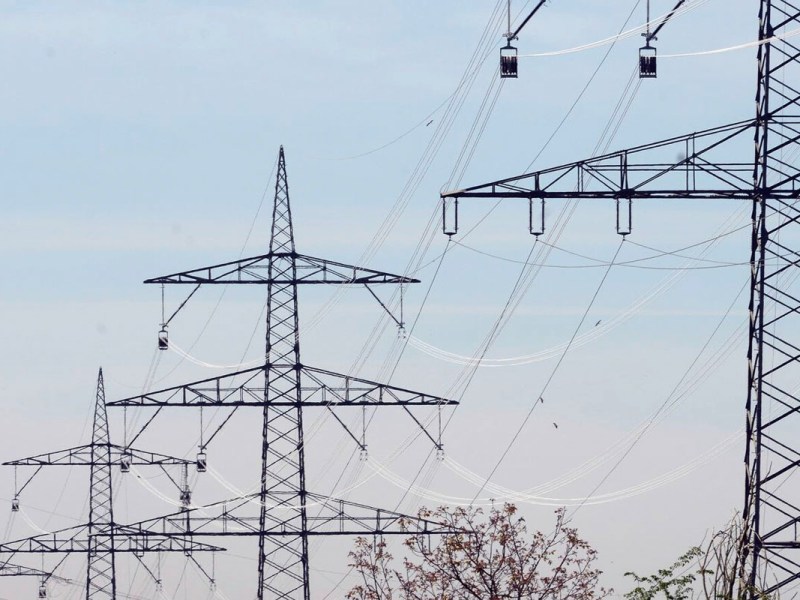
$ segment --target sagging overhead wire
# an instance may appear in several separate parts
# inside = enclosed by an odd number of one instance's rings
[[[543,496],[504,488],[492,490],[492,495],[478,498],[444,494],[431,489],[424,485],[416,485],[394,472],[385,465],[371,458],[367,460],[367,465],[384,480],[418,497],[432,501],[450,505],[469,506],[491,505],[501,501],[543,506],[571,506],[604,504],[628,499],[654,490],[674,482],[688,475],[726,453],[733,444],[740,440],[743,435],[743,429],[715,444],[716,445],[686,463],[648,480],[616,491],[594,496],[574,497],[565,497]],[[450,457],[445,457],[443,463],[446,468],[466,481],[478,485],[482,485],[482,480]]]
[[[404,212],[414,194],[426,175],[462,109],[482,67],[493,48],[494,40],[501,28],[503,0],[498,0],[462,75],[441,117],[436,124],[434,132],[411,173],[386,216],[359,259],[357,264],[368,264],[376,254]],[[335,304],[339,302],[345,290],[339,288],[309,321],[307,327],[313,327],[327,315]]]
[[[738,347],[734,341],[743,338],[746,332],[745,324],[739,327],[706,362],[702,367],[698,368],[696,376],[688,378],[689,374],[714,338],[747,284],[746,280],[739,292],[720,321],[708,340],[676,386],[664,402],[668,410],[659,409],[654,416],[602,454],[596,456],[551,485],[561,486],[572,482],[594,470],[615,456],[619,456],[630,451],[630,447],[636,444],[650,427],[663,418],[676,407],[677,403],[689,395],[720,364],[723,359],[731,354],[734,348]],[[737,214],[744,213],[741,209],[730,218],[735,218]],[[555,488],[549,488],[541,491],[548,491]]]
[[[682,256],[669,252],[659,252],[657,255],[627,260],[615,266],[625,268],[632,268],[644,270],[684,271],[703,270],[737,267],[750,264],[744,261],[737,262],[723,261],[693,257]],[[538,264],[534,265],[546,269],[589,269],[606,267],[607,263],[593,257],[586,256],[585,259],[593,261],[589,264],[556,264],[550,263]],[[663,266],[643,265],[639,263],[652,261],[669,256],[684,258],[692,262],[712,263],[698,266],[677,266],[671,267]],[[455,245],[480,255],[504,262],[516,264],[524,264],[523,261],[506,256],[500,255],[482,250],[461,242],[454,240]],[[563,249],[553,245],[554,249],[564,251]]]
[[[563,362],[601,291],[622,248],[624,243],[624,237],[623,237],[610,262],[610,264],[599,283],[570,339],[550,374],[544,384],[538,397],[540,399],[545,395]],[[476,497],[478,497],[485,487],[495,474],[517,440],[533,414],[540,403],[536,400],[533,404],[508,443],[483,484],[477,492]]]
[[[556,133],[558,129],[559,128],[557,128]],[[563,122],[562,121],[562,123],[563,123]],[[552,138],[551,137],[551,139],[552,139]]]
[[[739,347],[738,342],[742,340],[747,332],[746,323],[740,326],[718,345],[717,349],[700,365],[699,360],[714,339],[747,285],[747,280],[743,285],[705,344],[661,406],[653,415],[606,450],[557,478],[522,491],[515,490],[490,482],[484,486],[494,500],[514,500],[524,496],[535,497],[550,493],[585,477],[602,466],[610,460],[617,459],[616,467],[650,428],[662,421],[675,410],[680,403],[696,391],[703,382],[707,380],[717,367]],[[485,476],[479,475],[452,460],[449,464],[458,465],[453,470],[458,473],[467,481],[476,485],[487,480]],[[391,464],[419,435],[415,434],[398,447],[393,455],[388,459]],[[704,457],[714,453],[713,448],[697,458]],[[672,471],[680,471],[680,467]]]
[[[594,487],[587,497],[587,501],[579,503],[575,511],[576,512],[592,498],[596,493],[629,455],[661,414],[673,409],[680,397],[672,399],[678,389],[684,382],[707,348],[738,301],[740,296],[750,281],[746,281],[729,306],[725,314],[719,322],[706,343],[702,347],[668,397],[657,410],[650,422],[646,424],[612,466]],[[739,328],[740,333],[744,331],[744,325]]]
[[[515,285],[508,305],[516,307],[524,296],[524,292],[532,282],[536,274],[527,268],[521,274],[521,278]],[[563,124],[573,111],[591,84],[610,53],[610,48],[575,101],[556,129],[539,152],[541,154],[555,137]],[[551,234],[551,239],[558,240],[565,226],[575,209],[575,203],[568,202],[562,210],[554,231],[555,235]],[[435,234],[435,223],[437,219],[438,207],[432,211],[432,215],[426,228],[427,235],[422,237],[428,240],[425,251],[420,253],[417,263],[418,268],[423,262],[427,251]],[[474,368],[464,371],[451,387],[452,391],[458,387],[462,387],[462,393],[457,395],[462,398],[475,372]],[[483,354],[488,350],[490,344],[507,322],[502,314],[500,319],[481,346]],[[623,30],[632,17],[635,9],[641,1],[637,0],[622,27]],[[421,249],[422,239],[417,248],[417,252]],[[445,427],[449,424],[452,418],[451,414]],[[525,261],[530,261],[530,257]]]
[[[389,141],[367,151],[352,155],[340,157],[311,157],[317,160],[328,161],[340,161],[353,160],[371,155],[391,146],[400,141],[416,130],[424,126],[427,127],[433,123],[431,119],[435,115],[449,102],[458,91],[458,88],[440,104],[414,125],[403,133]]]
[[[523,269],[506,306],[501,312],[501,316],[480,345],[473,358],[484,357],[489,348],[502,332],[541,270],[541,267],[530,267],[526,265]],[[531,253],[526,260],[527,263],[543,264],[562,235],[580,203],[576,200],[568,200],[563,206],[549,235],[543,241],[537,236],[537,242],[542,241],[535,260],[531,261]],[[451,392],[460,396],[464,394],[476,372],[478,362],[467,367],[457,379],[451,387]],[[573,110],[594,79],[610,53],[610,48],[561,122],[539,152],[538,157],[550,143]],[[626,113],[621,113],[620,108],[624,103],[621,99],[630,95],[634,97],[639,86],[633,88],[631,78],[621,94],[621,98],[609,119],[609,123],[619,122],[624,119]],[[607,136],[611,128],[607,125],[593,150],[593,155],[598,153],[603,145],[607,145],[612,141]],[[641,1],[637,0],[622,27],[623,30]],[[536,243],[530,248],[533,254]]]
[[[474,119],[450,175],[450,181],[460,180],[472,157],[492,114],[502,88],[502,83],[498,84],[493,73],[477,114]],[[434,209],[412,254],[404,272],[406,276],[418,269],[436,235],[436,216],[439,209]],[[381,335],[374,335],[378,332],[383,333],[389,324],[382,314],[373,331],[373,335],[369,336],[350,370],[351,375],[357,373],[374,350]],[[391,364],[398,365],[407,344],[397,341],[384,362],[380,375],[381,378],[391,377],[394,371]],[[483,66],[491,51],[491,35],[485,36],[482,53],[477,62],[478,67]],[[503,14],[495,11],[493,29],[499,31]],[[396,303],[398,295],[397,290],[390,299],[390,304]],[[444,253],[437,258],[440,267]],[[428,289],[434,284],[435,276]],[[501,6],[501,1],[496,7]]]
[[[731,46],[702,51],[686,52],[681,53],[663,54],[660,58],[671,58],[694,57],[713,55],[757,47],[764,44],[772,43],[776,41],[787,39],[800,35],[800,27],[786,32],[773,35],[775,36],[761,40],[756,40],[749,42]]]
[[[593,459],[587,468],[580,469],[577,475],[573,472],[571,477],[561,477],[550,482],[525,491],[519,491],[492,484],[485,486],[495,501],[503,500],[551,505],[562,505],[599,504],[628,498],[657,488],[672,482],[688,474],[721,454],[740,434],[736,434],[733,438],[722,442],[694,459],[685,465],[676,468],[661,476],[622,490],[594,497],[572,498],[561,498],[545,497],[540,495],[573,482],[597,468],[604,462]],[[452,496],[437,495],[428,489],[427,484],[418,486],[410,483],[376,461],[371,461],[379,466],[372,469],[392,483],[417,496],[438,501],[459,502],[468,499]],[[698,386],[701,377],[707,377],[711,369],[706,367],[699,372],[694,381],[686,380],[686,388],[670,402],[669,411],[658,412],[651,419],[629,435],[626,439],[637,438],[657,420],[664,418],[668,412],[674,409],[677,402]],[[463,477],[466,481],[474,483],[486,480],[451,459],[445,458],[446,465],[455,473]],[[403,452],[414,439],[410,439],[396,449],[390,461]],[[729,354],[734,345],[728,340],[720,346],[725,355]],[[708,362],[715,364],[719,364],[719,358],[712,357]],[[621,440],[617,447],[626,445],[625,440]],[[479,503],[488,502],[490,498],[482,498]]]
[[[630,29],[622,31],[615,35],[592,42],[564,49],[524,54],[520,54],[519,57],[548,57],[559,56],[581,52],[614,44],[619,41],[625,40],[634,37],[638,38],[643,33],[653,26],[657,26],[663,22],[672,13],[665,13],[663,15]],[[709,2],[711,0],[697,0],[693,2],[687,2],[671,15],[675,17],[681,16]]]
[[[485,367],[496,367],[517,366],[547,360],[555,357],[565,348],[566,342],[534,353],[514,357],[494,359],[488,358],[479,359],[447,351],[412,335],[409,339],[409,344],[424,353],[441,360],[457,364]],[[686,262],[682,268],[676,270],[614,317],[597,325],[574,340],[572,348],[581,347],[598,339],[629,320],[639,312],[650,302],[672,288],[690,268]],[[700,259],[711,250],[718,241],[733,231],[739,231],[741,227],[728,228],[728,223],[733,219],[728,219],[720,229],[722,232],[706,241],[706,247],[700,255]],[[739,215],[744,214],[738,210]]]

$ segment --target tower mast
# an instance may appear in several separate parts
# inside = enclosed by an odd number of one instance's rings
[[[409,526],[426,535],[453,532],[445,526],[414,517],[311,493],[307,490],[303,422],[303,411],[318,406],[332,411],[346,407],[392,407],[406,411],[437,449],[442,449],[440,435],[434,435],[410,412],[413,407],[438,407],[458,404],[451,400],[312,367],[301,363],[297,289],[301,285],[373,285],[418,283],[416,279],[299,254],[295,247],[284,150],[279,151],[269,250],[267,254],[145,280],[152,284],[238,284],[267,286],[266,355],[263,366],[111,402],[109,406],[174,407],[258,407],[262,410],[260,480],[258,527],[252,527],[253,518],[247,513],[252,499],[236,499],[219,507],[205,507],[201,518],[194,518],[195,511],[186,512],[186,536],[242,535],[258,537],[258,600],[272,599],[311,600],[308,536],[337,535],[406,535]],[[217,533],[206,526],[220,520],[237,522],[244,531]],[[336,416],[337,421],[362,450],[366,449],[363,439]],[[141,522],[148,527],[171,526],[170,518]],[[308,516],[308,499],[313,498],[322,515]],[[263,388],[255,383],[263,375]]]
[[[114,600],[116,596],[113,502],[111,468],[111,447],[105,399],[105,394],[102,367],[98,373],[91,452],[91,461],[88,536],[89,549],[87,564],[86,596],[87,600]]]
[[[267,381],[263,414],[259,530],[266,531],[267,497],[286,498],[288,504],[299,504],[294,525],[301,534],[292,540],[259,536],[258,589],[268,591],[277,598],[295,598],[304,589],[303,598],[309,600],[308,548],[305,467],[305,452],[303,438],[303,416],[300,401],[300,355],[296,255],[284,151],[282,145],[279,151],[269,251],[272,258],[268,265],[266,340]],[[272,407],[271,400],[289,400],[289,406]]]

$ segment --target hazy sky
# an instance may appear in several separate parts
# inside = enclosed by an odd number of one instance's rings
[[[422,499],[373,474],[376,463],[389,468],[395,481],[414,479],[431,448],[420,439],[396,458],[395,451],[415,427],[390,415],[377,417],[367,433],[372,463],[349,462],[354,448],[329,415],[308,442],[310,489],[329,494],[340,470],[353,485],[374,476],[347,497],[407,511],[436,504],[436,494],[472,498],[478,489],[455,472],[460,466],[484,478],[503,454],[552,372],[619,244],[611,203],[580,204],[503,330],[485,354],[490,360],[526,356],[517,366],[479,369],[464,390],[465,367],[430,356],[416,348],[423,342],[453,355],[473,356],[506,304],[531,246],[525,206],[508,202],[495,209],[479,201],[463,203],[462,232],[434,276],[447,239],[429,226],[441,188],[520,174],[530,165],[583,90],[581,98],[534,165],[544,167],[590,156],[629,81],[642,40],[636,35],[591,49],[557,56],[520,57],[520,79],[505,82],[486,121],[479,118],[484,97],[494,98],[500,34],[492,27],[488,54],[469,87],[458,84],[496,4],[445,0],[434,2],[2,2],[0,23],[2,220],[0,224],[0,388],[4,399],[0,459],[7,460],[86,442],[97,367],[104,366],[109,400],[140,392],[153,359],[161,307],[158,289],[140,285],[145,278],[264,252],[268,244],[270,178],[281,143],[286,153],[299,252],[399,273],[422,264],[405,298],[405,318],[417,325],[391,381],[405,387],[464,397],[443,438],[450,461],[424,463]],[[608,585],[627,592],[622,572],[659,569],[724,522],[742,505],[742,456],[746,373],[746,291],[749,251],[746,207],[722,203],[654,202],[635,206],[634,233],[619,252],[622,262],[680,249],[728,232],[719,243],[611,269],[577,339],[492,481],[511,490],[530,490],[571,473],[575,481],[536,494],[563,500],[610,493],[609,502],[581,507],[573,521],[599,550]],[[613,150],[754,116],[755,49],[715,55],[660,60],[658,79],[643,82],[610,144]],[[385,380],[400,351],[394,327],[378,327],[382,309],[362,290],[303,290],[301,305],[304,363]],[[171,327],[172,340],[202,362],[231,365],[263,353],[263,290],[202,289]],[[612,37],[645,22],[645,1],[552,1],[533,20],[517,41],[521,55],[563,50]],[[691,10],[667,25],[656,44],[663,55],[717,49],[756,39],[757,1],[690,0]],[[73,524],[86,498],[86,472],[42,472],[22,498],[29,524],[18,515],[8,524],[9,538]],[[239,490],[258,482],[258,430],[244,417],[209,449],[210,464]],[[199,428],[198,414],[169,415],[137,443],[152,450],[193,455]],[[255,585],[254,546],[245,544],[220,564],[220,594],[249,598]],[[314,597],[324,597],[346,573],[345,544],[325,544],[314,550]],[[118,521],[174,510],[132,480],[118,478]],[[157,357],[156,387],[220,374],[168,353]],[[166,597],[182,598],[205,585],[198,576],[188,585],[183,558],[174,558],[164,572]],[[644,435],[607,479],[620,455],[612,450],[675,396],[674,408]],[[156,598],[154,584],[126,558],[121,567],[122,590],[136,597]],[[204,475],[196,480],[195,502],[216,501],[232,493]],[[520,503],[531,527],[545,529],[552,523],[550,506]],[[34,581],[0,580],[0,599],[35,593]],[[57,597],[78,598],[81,586],[55,586]],[[74,557],[63,575],[81,580],[84,567]],[[157,490],[174,497],[165,476],[150,472]],[[445,118],[452,95],[464,103],[450,124]],[[652,0],[652,14],[666,13],[673,0]],[[168,289],[167,307],[177,307],[183,291]],[[114,435],[122,436],[122,413],[113,412]],[[0,475],[10,499],[14,473]],[[378,341],[367,357],[361,353],[368,340]],[[431,239],[423,259],[411,256]],[[708,341],[694,369],[681,379]],[[552,202],[548,220],[563,208]],[[479,136],[467,138],[477,118]],[[347,580],[330,598],[344,596]]]

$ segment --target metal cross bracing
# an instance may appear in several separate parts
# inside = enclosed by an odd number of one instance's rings
[[[451,400],[304,365],[301,361],[297,294],[299,285],[366,285],[389,284],[402,285],[419,282],[411,278],[297,254],[295,246],[284,151],[279,150],[269,252],[261,256],[224,263],[146,280],[145,283],[202,285],[207,284],[267,285],[266,361],[263,366],[115,401],[108,406],[175,407],[258,407],[262,409],[260,492],[256,495],[220,504],[217,513],[205,506],[202,513],[212,515],[205,523],[221,525],[222,529],[198,526],[191,510],[175,517],[183,524],[181,531],[188,535],[248,535],[258,537],[258,599],[310,599],[308,539],[315,535],[357,535],[367,533],[401,533],[400,520],[413,529],[416,518],[315,495],[307,489],[303,416],[305,408],[319,407],[329,410],[361,449],[366,448],[363,436],[356,435],[335,413],[340,407],[401,407],[440,450],[440,434],[430,434],[424,423],[413,414],[412,407],[440,407],[458,404]],[[442,527],[425,529],[431,533],[442,533]],[[318,515],[309,513],[310,506],[320,509]],[[168,517],[159,525],[175,524]],[[242,532],[229,529],[235,523]],[[257,516],[247,511],[257,507]],[[167,345],[165,329],[162,349]],[[225,421],[205,444],[219,432]]]
[[[0,545],[0,553],[34,552],[82,552],[87,554],[86,600],[114,600],[116,596],[115,552],[183,552],[215,550],[219,548],[194,543],[181,538],[171,538],[160,533],[155,537],[142,537],[154,534],[140,528],[134,533],[115,522],[113,513],[112,466],[118,466],[125,471],[133,465],[178,466],[185,468],[194,461],[112,444],[109,432],[103,375],[101,368],[98,373],[92,439],[90,444],[2,463],[17,468],[22,466],[38,467],[15,494],[11,510],[19,510],[19,496],[44,466],[85,466],[90,468],[89,519],[85,525]]]
[[[795,164],[800,144],[800,46],[780,34],[800,26],[800,5],[786,0],[758,0],[759,43],[755,118],[691,134],[442,194],[444,232],[456,234],[459,198],[509,198],[528,199],[531,233],[538,235],[544,232],[544,203],[551,199],[611,199],[617,202],[617,231],[626,236],[631,230],[631,204],[636,199],[731,199],[749,202],[752,209],[750,315],[746,417],[744,536],[741,546],[737,597],[755,598],[779,593],[800,578],[800,486],[788,481],[800,468],[800,449],[797,433],[800,422],[800,401],[797,384],[800,379],[800,210],[800,170]]]
[[[242,497],[206,505],[127,525],[125,530],[133,533],[139,530],[169,532],[189,540],[194,536],[263,536],[269,538],[296,537],[302,533],[295,517],[303,508],[315,508],[314,514],[307,517],[305,535],[312,536],[403,535],[401,536],[445,534],[453,531],[448,525],[435,521],[323,495],[307,492],[305,507],[293,504],[297,497],[296,492],[292,491],[280,495],[276,493],[268,498],[263,525],[260,513],[256,514],[254,507],[260,506],[260,493],[255,493]]]

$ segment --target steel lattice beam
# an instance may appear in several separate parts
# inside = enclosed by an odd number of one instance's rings
[[[261,536],[278,538],[295,537],[301,534],[296,517],[303,508],[292,503],[298,498],[295,491],[269,493],[265,505],[265,521],[263,529],[259,523],[260,493],[255,493],[244,497],[193,508],[172,514],[127,525],[126,530],[132,533],[140,528],[144,531],[163,531],[188,537]],[[439,535],[463,532],[444,523],[374,507],[350,501],[306,492],[308,513],[305,535],[312,536],[403,535],[413,535],[424,534]]]
[[[202,405],[209,406],[264,406],[266,402],[275,407],[297,406],[298,400],[282,396],[275,398],[265,398],[264,377],[275,378],[290,370],[298,370],[300,378],[300,403],[305,407],[390,406],[457,406],[457,401],[316,368],[300,365],[298,369],[289,364],[272,364],[253,368],[109,402],[108,406],[114,407],[127,406],[181,406],[186,407]]]
[[[93,444],[85,445],[63,450],[45,453],[1,463],[6,466],[90,466],[94,465],[115,466],[125,463],[133,465],[170,466],[193,465],[194,461],[153,452],[132,448],[127,448],[114,444],[108,444],[109,451],[108,456],[97,457],[93,455]]]
[[[278,251],[261,255],[144,280],[145,284],[266,284],[289,285],[362,284],[366,285],[379,284],[400,284],[419,283],[420,280],[294,253],[293,251]],[[296,272],[280,271],[270,272],[270,265],[281,261],[293,262]]]
[[[563,199],[575,198],[608,199],[630,198],[635,199],[728,199],[753,201],[752,162],[735,162],[730,159],[741,153],[742,148],[750,150],[757,121],[749,120],[713,128],[570,163],[447,192],[441,194],[442,199],[481,198]],[[793,189],[781,189],[781,196],[789,198],[797,197]]]
[[[130,553],[175,552],[213,552],[224,551],[224,548],[190,540],[179,534],[148,531],[141,527],[132,528],[125,525],[114,525],[114,526],[97,530],[94,536],[114,537],[114,552]],[[86,524],[8,542],[0,543],[0,553],[5,554],[50,553],[89,553],[93,551],[89,533],[89,525]]]

